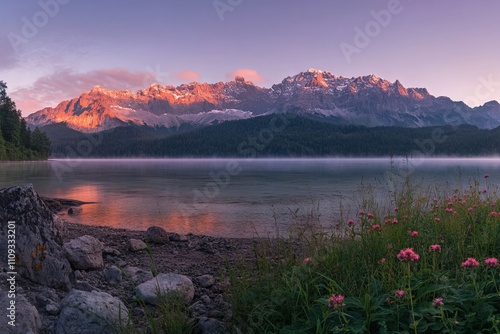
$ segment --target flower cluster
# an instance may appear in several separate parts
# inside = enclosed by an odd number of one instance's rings
[[[306,265],[311,263],[312,262],[312,258],[308,257],[306,257],[305,259],[304,257],[303,264],[307,264]]]
[[[441,246],[438,244],[434,244],[429,247],[429,252],[441,252]]]
[[[468,258],[466,261],[462,262],[461,266],[464,268],[470,268],[479,266],[479,262],[474,258]]]
[[[410,262],[418,261],[420,257],[418,254],[413,251],[413,248],[407,248],[402,250],[397,254],[397,258],[401,261],[406,262],[412,261]]]
[[[395,297],[399,298],[403,298],[405,294],[405,291],[403,290],[396,290],[394,296],[395,294]]]
[[[485,262],[485,265],[490,267],[495,268],[499,265],[499,260],[495,258],[487,258],[489,259],[485,259],[484,264]]]
[[[337,295],[333,294],[332,295],[328,300],[328,305],[329,307],[333,307],[336,310],[341,307],[345,306],[344,301],[344,296],[340,294]]]
[[[434,307],[439,307],[444,305],[443,298],[439,297],[435,298],[434,299],[432,305]]]

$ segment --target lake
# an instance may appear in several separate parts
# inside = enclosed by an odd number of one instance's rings
[[[215,236],[246,237],[275,235],[277,230],[284,233],[303,216],[312,211],[320,214],[320,222],[326,227],[332,226],[338,221],[341,204],[344,220],[352,218],[360,208],[362,199],[372,187],[378,198],[386,198],[394,179],[397,184],[411,171],[415,182],[424,188],[436,183],[448,189],[463,188],[474,179],[484,184],[500,180],[500,158],[434,158],[410,160],[382,158],[372,159],[331,158],[327,159],[152,159],[52,160],[41,162],[12,162],[0,164],[0,188],[32,182],[38,193],[45,196],[74,199],[96,203],[84,205],[81,213],[71,216],[64,213],[63,218],[69,221],[92,225],[102,225],[129,229],[144,230],[155,224],[173,232],[203,234]],[[485,172],[491,177],[487,180],[482,179]]]

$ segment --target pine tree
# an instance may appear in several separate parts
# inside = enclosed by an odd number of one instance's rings
[[[47,159],[50,154],[50,141],[46,135],[37,127],[36,127],[34,131],[31,133],[31,141],[30,146],[34,151],[38,152],[40,158]]]
[[[7,160],[7,153],[5,143],[5,141],[1,132],[1,129],[0,131],[0,161]]]
[[[38,128],[32,133],[28,127],[26,122],[21,115],[21,111],[17,109],[15,104],[6,93],[7,87],[4,81],[0,81],[0,160],[6,160],[47,159],[50,153],[50,142],[47,136]]]

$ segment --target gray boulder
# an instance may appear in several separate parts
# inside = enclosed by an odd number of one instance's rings
[[[67,212],[70,215],[79,214],[83,212],[81,211],[83,211],[81,207],[70,207]]]
[[[9,298],[7,291],[0,290],[0,308],[3,314],[2,325],[1,333],[10,334],[27,333],[32,334],[36,334],[40,332],[41,322],[39,314],[36,308],[21,294],[17,293],[14,299]],[[15,301],[14,306],[11,306],[11,300]],[[15,310],[9,310],[9,308],[15,308]],[[10,321],[14,320],[14,322]]]
[[[141,240],[137,239],[129,239],[128,243],[130,251],[135,252],[146,249],[148,247],[146,243]]]
[[[115,329],[126,325],[128,317],[128,310],[121,300],[106,293],[95,291],[89,292],[77,290],[72,290],[61,303],[62,309],[56,327],[56,334],[92,334],[96,333],[109,334],[115,333]]]
[[[146,271],[139,268],[137,267],[127,266],[123,269],[127,277],[132,280],[135,284],[140,284],[147,281],[152,279],[153,277],[152,273],[150,270]]]
[[[165,274],[161,274],[148,281],[145,282],[136,287],[136,291],[137,297],[150,304],[157,304],[161,296],[170,292],[179,292],[187,304],[190,304],[193,300],[195,291],[193,283],[187,276],[171,273],[167,273]]]
[[[68,259],[75,269],[87,270],[90,269],[98,269],[103,268],[104,264],[103,257],[102,257],[104,246],[97,238],[87,235],[79,237],[71,240],[71,241],[64,243],[63,247]]]
[[[157,226],[152,226],[147,229],[146,234],[146,241],[149,242],[160,244],[165,244],[169,242],[169,236],[167,232],[162,228]]]
[[[200,334],[225,334],[229,333],[226,331],[222,322],[218,320],[211,318],[204,317],[200,317],[198,320],[198,330]]]
[[[122,280],[122,273],[121,269],[113,265],[105,270],[105,277],[106,281],[110,284],[117,284],[121,282]]]
[[[203,288],[208,288],[214,285],[215,283],[215,278],[211,275],[208,274],[200,276],[197,279],[199,286]]]
[[[72,271],[70,264],[65,257],[61,246],[62,242],[61,232],[58,228],[60,221],[48,208],[41,198],[35,191],[32,184],[18,186],[0,190],[0,254],[9,254],[9,240],[13,240],[11,231],[15,231],[15,252],[17,259],[14,270],[20,275],[36,283],[51,287],[69,289],[71,284],[69,278]],[[0,267],[9,269],[8,256],[0,256]]]

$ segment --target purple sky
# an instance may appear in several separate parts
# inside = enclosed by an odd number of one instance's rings
[[[9,92],[25,116],[45,106],[54,106],[60,101],[74,97],[96,85],[111,89],[141,89],[154,82],[176,85],[190,81],[214,82],[231,80],[237,73],[259,85],[269,87],[287,77],[313,67],[348,77],[374,74],[391,81],[398,79],[407,87],[426,87],[435,96],[445,95],[473,106],[495,99],[500,101],[500,1],[486,0],[473,1],[465,0],[370,0],[362,1],[318,0],[177,0],[173,1],[131,0],[14,0],[2,2],[0,9],[0,80],[7,81]],[[381,13],[378,23],[373,13]]]

